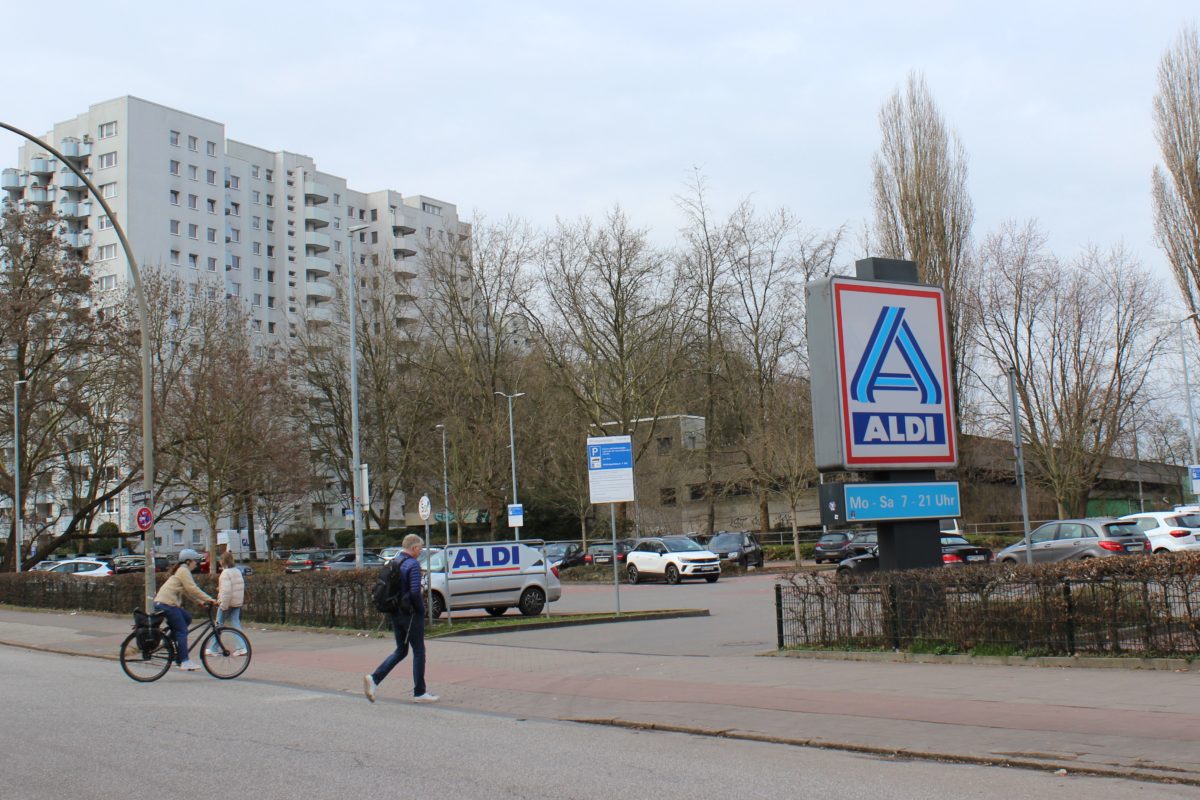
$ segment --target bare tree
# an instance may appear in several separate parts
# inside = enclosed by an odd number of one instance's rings
[[[1177,285],[1190,313],[1200,312],[1200,37],[1193,26],[1180,33],[1173,47],[1163,55],[1158,71],[1158,92],[1154,99],[1155,131],[1164,162],[1163,166],[1155,166],[1152,178],[1156,239],[1167,255]],[[1200,317],[1192,321],[1196,330],[1200,333]]]
[[[990,361],[992,400],[997,407],[1007,407],[1007,381],[999,377],[1011,366],[1016,368],[1032,479],[1045,486],[1055,497],[1060,515],[1082,515],[1101,467],[1133,424],[1152,361],[1169,332],[1151,323],[1160,298],[1156,282],[1119,246],[1105,253],[1091,247],[1073,263],[1064,264],[1046,252],[1044,236],[1032,222],[1022,226],[1010,223],[986,240],[980,257],[987,274],[974,298],[980,324],[977,342]]]
[[[951,348],[951,378],[955,387],[956,423],[961,425],[963,398],[961,379],[968,356],[974,322],[970,314],[970,247],[974,210],[967,188],[967,158],[957,135],[949,132],[922,75],[912,73],[903,92],[899,88],[880,109],[881,149],[874,159],[875,239],[884,256],[915,261],[920,281],[942,287],[945,293]]]
[[[803,498],[810,494],[819,477],[813,449],[810,392],[808,382],[792,374],[781,374],[768,390],[764,406],[768,417],[767,424],[773,435],[764,440],[761,449],[761,472],[771,476],[770,490],[779,493],[787,501],[790,515],[795,564],[800,565],[801,559],[798,517]]]

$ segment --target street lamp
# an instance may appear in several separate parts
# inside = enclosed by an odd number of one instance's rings
[[[14,487],[13,503],[14,513],[14,522],[13,535],[15,539],[15,572],[21,572],[21,547],[23,539],[23,526],[21,514],[20,475],[19,401],[19,392],[21,384],[27,384],[27,380],[22,379],[14,381],[13,419]]]
[[[446,428],[444,424],[439,423],[435,428],[441,430],[443,465],[443,485],[444,507],[444,518],[446,541],[447,549],[450,544],[450,512],[448,490],[448,468],[447,453]]]
[[[366,224],[349,226],[348,231],[347,272],[349,288],[348,293],[350,337],[349,341],[350,359],[350,370],[352,457],[351,469],[352,477],[352,495],[353,525],[355,545],[355,564],[357,569],[363,568],[363,526],[359,499],[367,494],[360,474],[361,462],[359,431],[359,405],[357,371],[356,314],[356,284],[353,249],[353,239],[355,234],[370,227]]]
[[[513,422],[513,407],[512,402],[514,398],[520,397],[526,394],[522,392],[511,394],[497,391],[493,393],[506,398],[508,402],[508,413],[510,436],[510,450],[512,477],[513,501],[514,506],[518,504],[515,450],[515,440]],[[515,536],[516,540],[520,541],[520,527],[515,528]]]

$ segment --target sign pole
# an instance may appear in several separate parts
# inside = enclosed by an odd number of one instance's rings
[[[635,501],[636,497],[634,485],[632,437],[628,435],[616,436],[592,437],[587,438],[586,459],[588,471],[590,498],[592,505],[609,504],[610,510],[613,574],[616,613],[620,615],[619,572],[617,541],[616,508],[618,503]]]
[[[621,613],[619,586],[619,571],[617,553],[616,502],[610,505],[610,516],[612,543],[613,574],[614,590],[616,613],[619,617]]]

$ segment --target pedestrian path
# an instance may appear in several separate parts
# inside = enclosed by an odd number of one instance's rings
[[[429,687],[443,698],[441,705],[521,717],[537,717],[650,727],[864,750],[962,759],[1180,779],[1200,785],[1200,673],[821,661],[745,656],[664,656],[609,652],[593,653],[509,646],[503,633],[479,637],[429,641]],[[391,647],[391,638],[249,627],[255,658],[245,678],[355,694],[361,692],[361,679]],[[130,627],[128,619],[109,616],[0,610],[0,643],[111,659]],[[363,713],[391,713],[410,695],[406,670],[399,668],[379,690],[379,703],[372,707],[363,700]],[[180,674],[174,679],[203,680],[200,676]]]

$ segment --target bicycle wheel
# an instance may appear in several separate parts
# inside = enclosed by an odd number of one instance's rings
[[[248,668],[251,658],[251,647],[248,639],[241,630],[230,627],[222,626],[205,636],[200,648],[201,660],[206,670],[214,677],[221,679],[231,679],[239,676]]]
[[[156,630],[153,635],[153,647],[143,647],[143,642],[139,641],[139,634],[136,630],[128,636],[121,645],[120,654],[120,663],[123,670],[131,679],[140,682],[152,682],[163,676],[170,668],[174,660],[174,647],[168,636]]]

